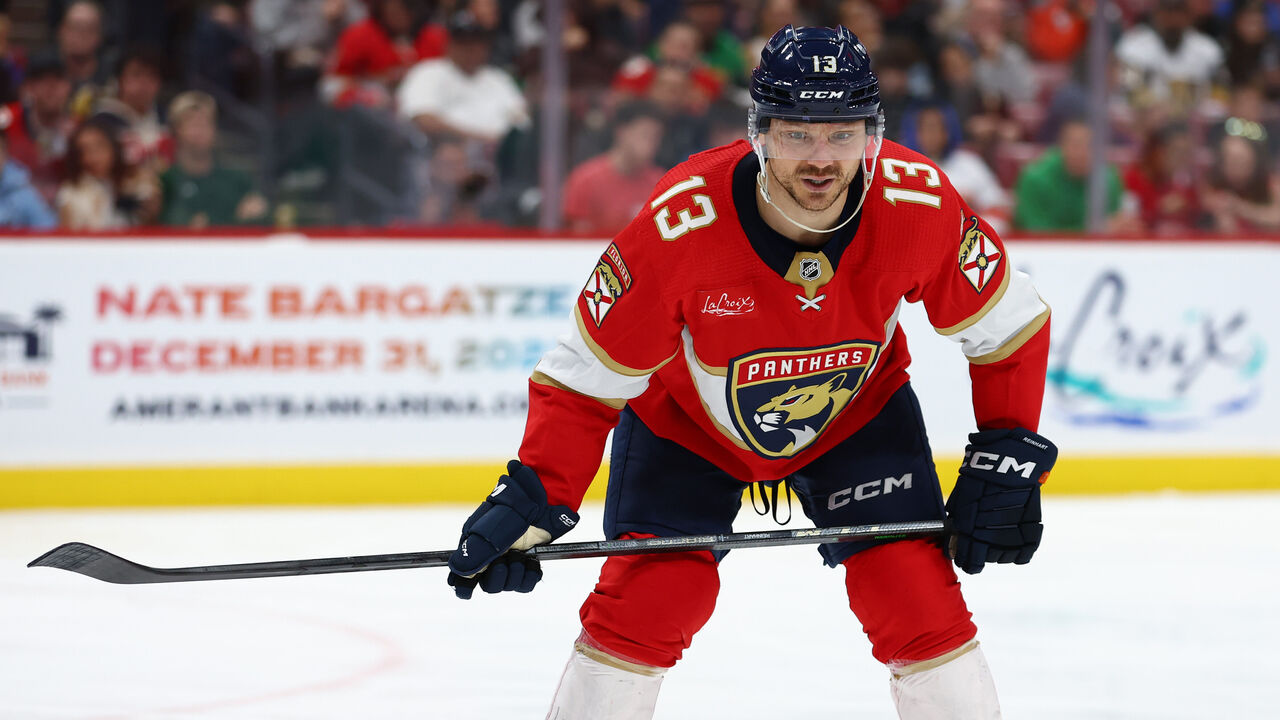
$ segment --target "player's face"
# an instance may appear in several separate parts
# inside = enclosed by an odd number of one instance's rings
[[[846,123],[807,123],[774,119],[763,139],[766,147],[767,167],[772,177],[802,209],[817,212],[825,211],[841,199],[857,173],[867,142],[865,123],[861,121]]]

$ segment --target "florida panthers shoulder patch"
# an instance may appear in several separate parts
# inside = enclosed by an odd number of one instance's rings
[[[967,226],[959,250],[959,268],[962,273],[979,294],[996,274],[996,270],[1002,259],[1002,253],[996,245],[982,230],[977,216],[971,216],[966,220]]]
[[[587,282],[582,293],[588,315],[592,318],[597,327],[601,326],[606,316],[613,306],[632,286],[632,276],[616,245],[611,243],[598,262]]]

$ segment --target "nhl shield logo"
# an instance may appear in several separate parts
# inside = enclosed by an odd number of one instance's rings
[[[820,261],[814,257],[801,260],[799,275],[803,280],[811,282],[820,278],[822,274],[822,266]]]
[[[978,217],[969,216],[969,225],[963,237],[959,252],[959,266],[962,273],[979,294],[991,280],[995,276],[997,268],[1002,259],[1002,253],[980,228]]]
[[[737,430],[756,453],[768,458],[790,457],[809,446],[847,406],[860,389],[868,370],[875,360],[879,345],[863,341],[855,341],[838,345],[819,348],[774,350],[754,353],[735,358],[729,365],[727,389],[728,398]]]

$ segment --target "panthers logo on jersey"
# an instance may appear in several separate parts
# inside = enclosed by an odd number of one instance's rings
[[[812,444],[857,394],[880,346],[862,340],[821,348],[774,350],[754,353],[736,358],[730,363],[727,386],[728,398],[737,430],[756,453],[769,458],[790,457]]]

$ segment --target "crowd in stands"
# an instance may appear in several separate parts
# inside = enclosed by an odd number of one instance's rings
[[[1062,233],[1086,230],[1089,175],[1100,162],[1105,167],[1105,230],[1110,234],[1267,233],[1280,230],[1280,0],[569,0],[560,37],[549,37],[539,0],[48,0],[43,16],[0,2],[0,227],[89,231],[147,226],[199,228],[352,223],[415,226],[536,227],[543,209],[544,44],[556,43],[567,57],[565,168],[560,205],[565,230],[613,234],[633,217],[665,170],[703,149],[745,138],[748,77],[767,38],[781,25],[846,25],[866,44],[879,79],[888,136],[933,158],[971,205],[1004,231]],[[1090,22],[1108,18],[1106,88],[1089,87]],[[1101,97],[1107,130],[1105,157],[1095,156],[1090,97]]]

